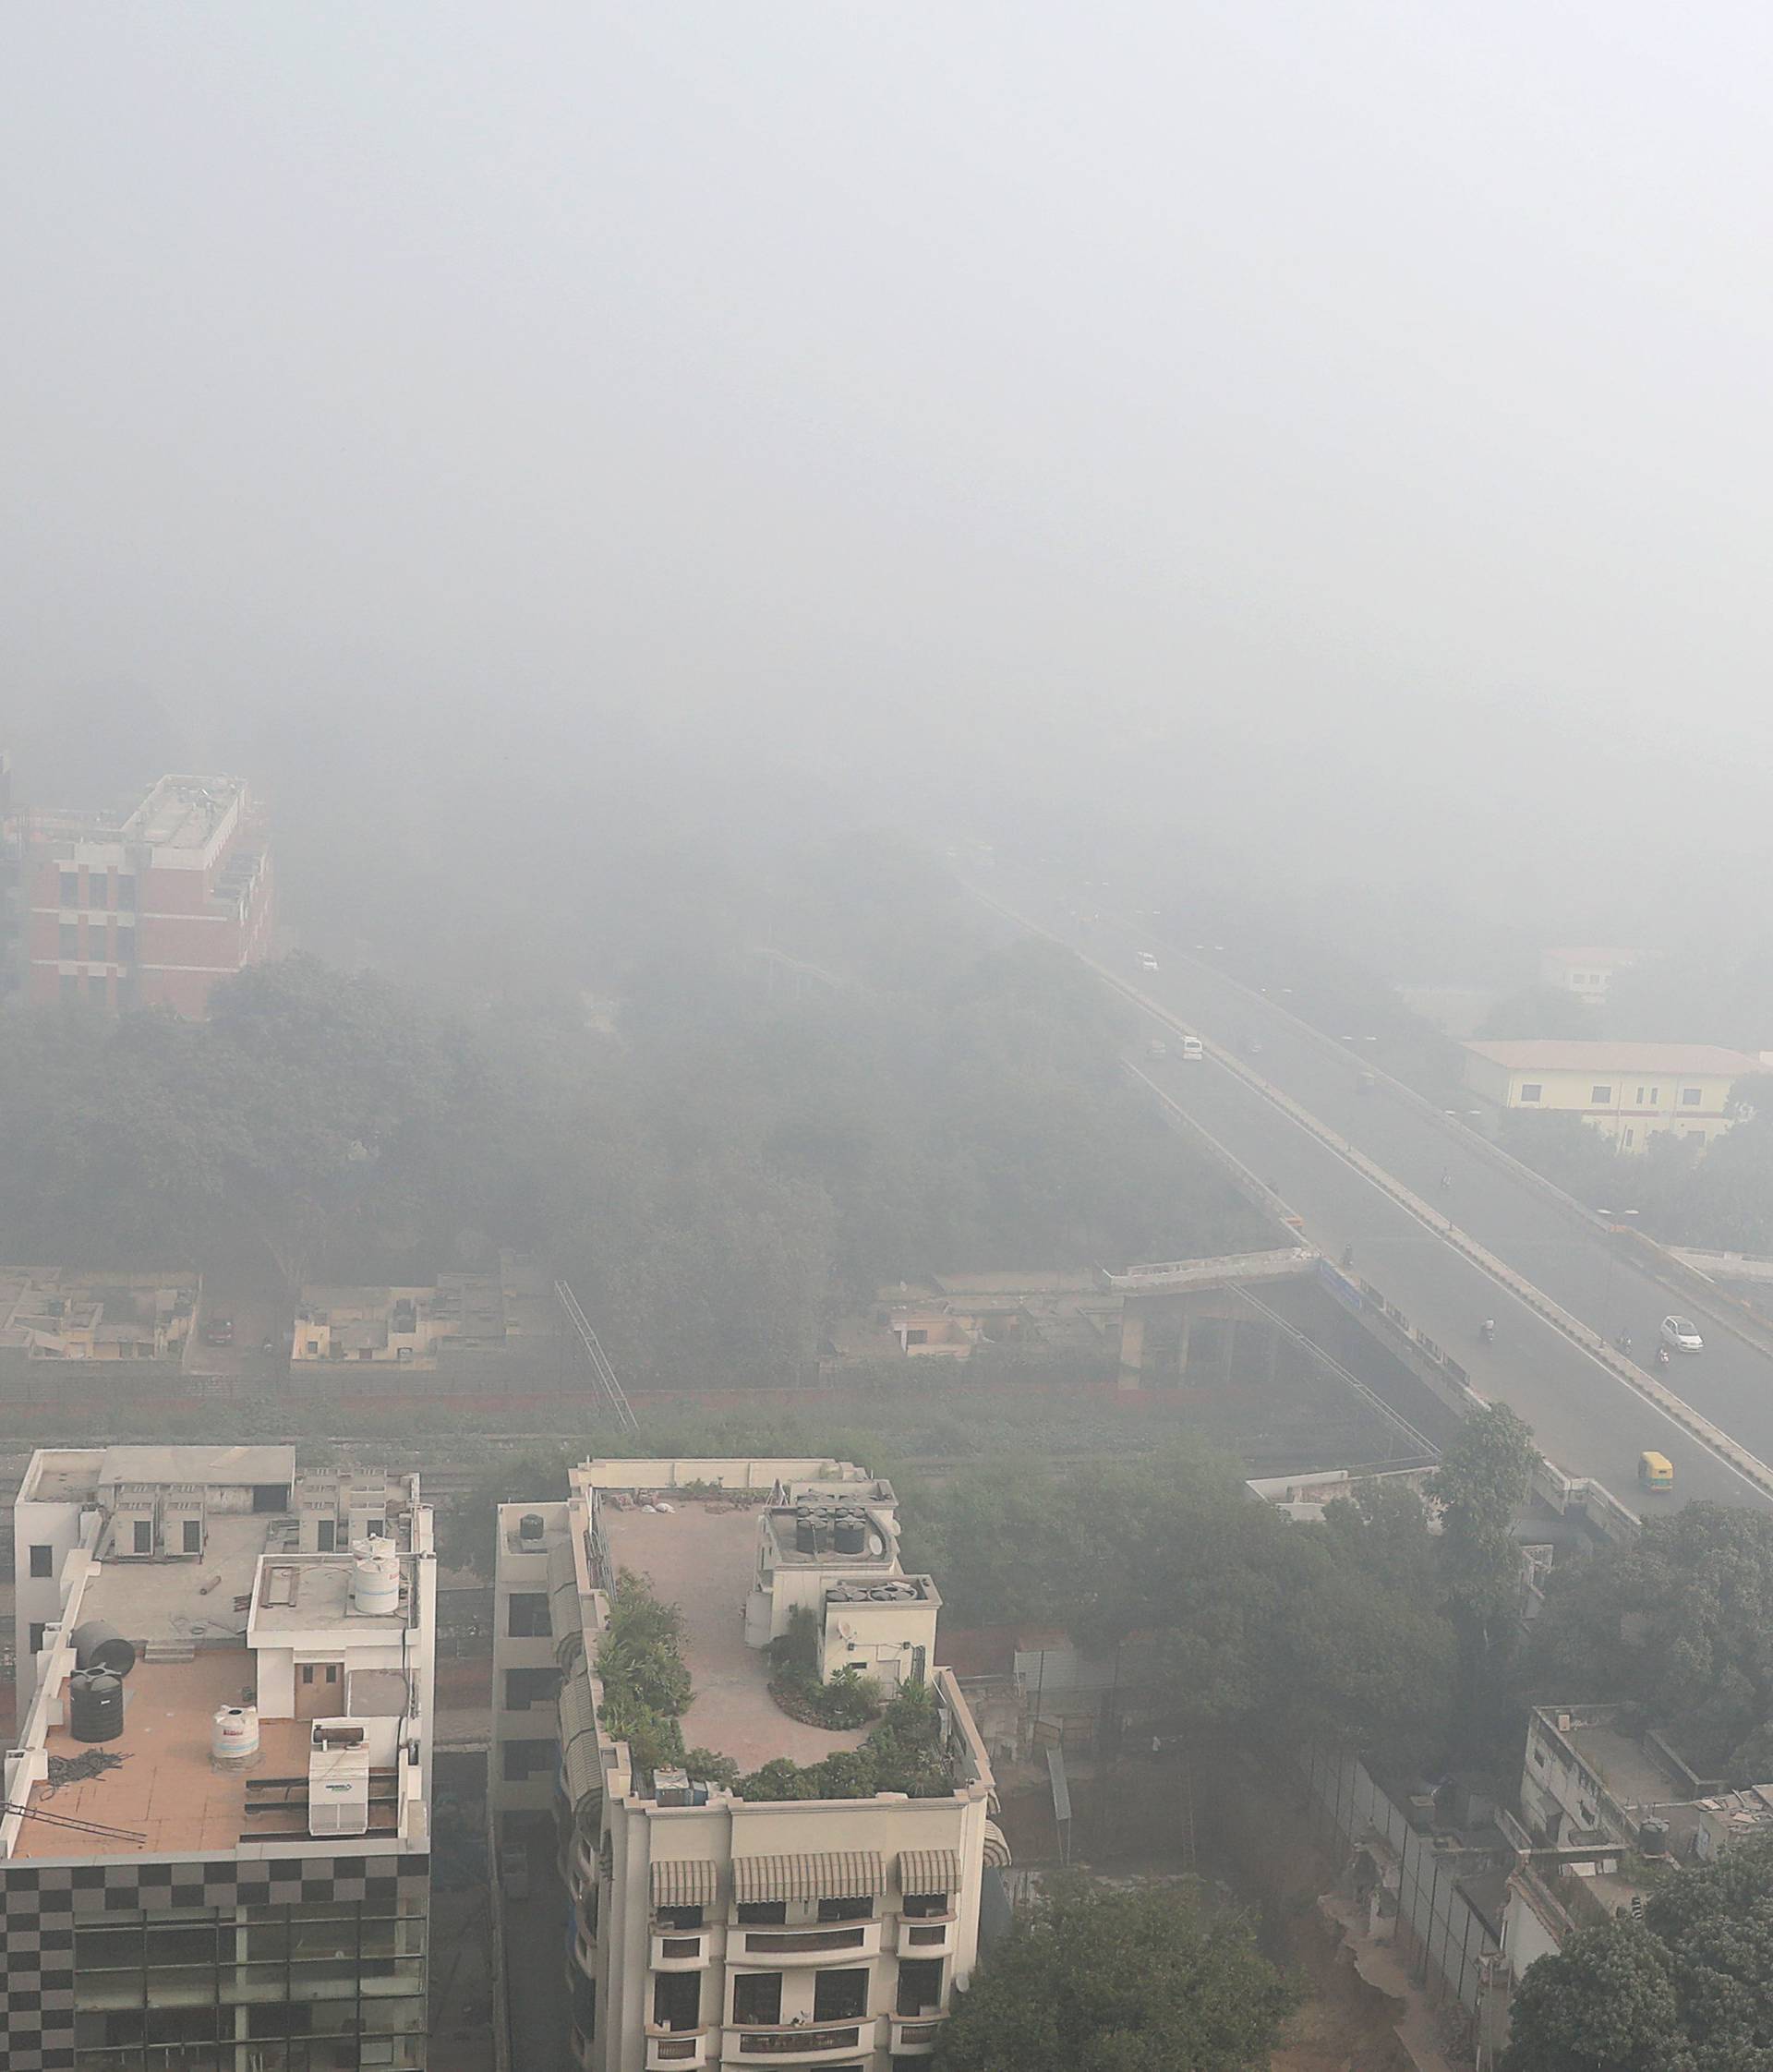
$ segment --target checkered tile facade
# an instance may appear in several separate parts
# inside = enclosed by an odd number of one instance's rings
[[[0,2008],[5,2013],[0,2061],[6,2072],[72,2072],[74,2062],[74,1927],[97,1922],[106,1913],[199,1908],[395,1901],[425,1898],[428,1889],[429,1856],[411,1853],[398,1855],[156,1861],[136,1858],[69,1864],[15,1860],[0,1864]]]

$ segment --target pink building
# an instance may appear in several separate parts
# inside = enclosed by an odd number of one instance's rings
[[[163,777],[127,817],[32,809],[15,810],[10,824],[19,853],[26,997],[36,1004],[80,998],[114,1009],[163,1005],[190,1018],[204,1017],[214,982],[271,954],[271,881],[264,817],[253,807],[245,780],[223,777]]]

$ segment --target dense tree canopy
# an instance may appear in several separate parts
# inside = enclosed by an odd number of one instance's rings
[[[1455,1658],[1453,1629],[1441,1611],[1438,1568],[1425,1510],[1412,1491],[1387,1492],[1365,1507],[1335,1506],[1326,1525],[1297,1525],[1250,1497],[1229,1464],[1176,1452],[1132,1467],[1084,1466],[1063,1477],[1025,1463],[973,1470],[935,1488],[907,1488],[911,1557],[940,1575],[950,1617],[967,1622],[1063,1621],[1090,1646],[1104,1650],[1140,1634],[1128,1676],[1154,1680],[1160,1709],[1182,1729],[1253,1730],[1295,1741],[1357,1745],[1389,1762],[1420,1763],[1441,1748]]]
[[[1649,1897],[1642,1925],[1622,1921],[1577,1932],[1556,1955],[1540,1958],[1528,1970],[1511,2008],[1512,2039],[1503,2072],[1765,2072],[1773,2062],[1773,1847],[1764,1842],[1738,1848],[1719,1862],[1670,1878]]]
[[[1695,1501],[1670,1518],[1648,1521],[1638,1540],[1554,1569],[1524,1668],[1531,1694],[1549,1699],[1571,1695],[1634,1702],[1656,1727],[1669,1729],[1688,1761],[1704,1773],[1747,1784],[1773,1778],[1773,1518],[1744,1509]]]
[[[605,1005],[588,1013],[583,997],[436,1000],[374,973],[343,973],[306,956],[251,970],[218,991],[206,1026],[140,1013],[113,1022],[76,1006],[17,1012],[0,1023],[0,1257],[101,1265],[202,1265],[219,1238],[251,1235],[288,1280],[405,1281],[487,1259],[501,1244],[534,1250],[571,1279],[625,1375],[637,1382],[682,1385],[790,1379],[818,1350],[825,1323],[889,1282],[949,1270],[1086,1265],[1237,1248],[1261,1238],[1248,1210],[1121,1081],[1115,1054],[1126,1033],[1104,991],[1070,957],[1040,943],[1004,943],[919,859],[878,845],[846,844],[780,874],[765,943],[728,897],[625,948]]]
[[[1206,1919],[1188,1894],[1162,1886],[1129,1892],[1097,1889],[1079,1878],[1055,1881],[1032,1912],[1023,1915],[982,1966],[944,2027],[934,2064],[939,2072],[1262,2072],[1294,2002],[1287,1982],[1260,1956],[1242,1921]]]

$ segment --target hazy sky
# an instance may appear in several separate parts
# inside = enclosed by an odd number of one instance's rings
[[[886,801],[923,769],[1014,797],[1080,792],[1309,840],[1323,870],[1411,869],[1528,900],[1555,863],[1573,917],[1642,858],[1647,878],[1702,840],[1745,858],[1758,842],[1773,737],[1766,547],[1771,456],[1773,15],[1756,6],[1287,0],[720,4],[93,6],[61,0],[0,24],[0,366],[7,596],[0,664],[22,716],[88,686],[130,685],[187,715],[219,756],[301,716],[345,758],[409,727],[460,731],[468,756],[549,754],[559,773],[670,740],[794,764]]]

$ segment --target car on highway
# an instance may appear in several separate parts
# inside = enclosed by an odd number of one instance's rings
[[[1672,1313],[1662,1319],[1659,1329],[1661,1342],[1674,1351],[1695,1354],[1703,1353],[1704,1340],[1696,1325],[1689,1318]]]
[[[212,1347],[228,1347],[234,1343],[234,1325],[231,1316],[217,1314],[211,1317],[205,1329],[204,1343]]]
[[[1202,1041],[1200,1037],[1190,1035],[1181,1038],[1179,1054],[1183,1061],[1202,1061],[1205,1054]]]
[[[1159,970],[1158,962],[1153,953],[1147,950],[1141,950],[1137,953],[1137,963],[1141,971],[1155,973]]]

